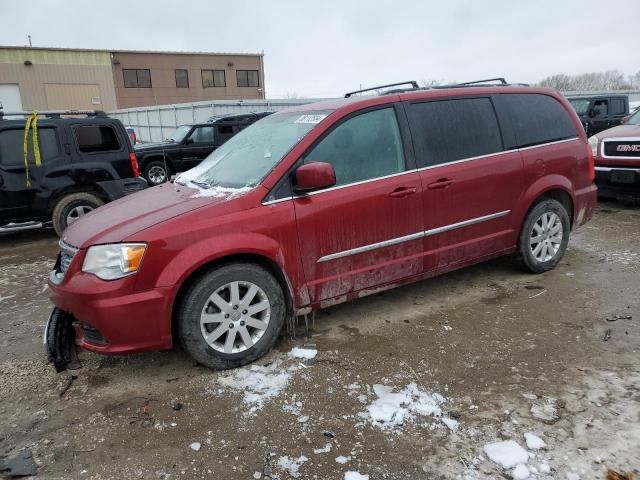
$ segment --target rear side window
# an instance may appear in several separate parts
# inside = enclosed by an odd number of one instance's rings
[[[24,129],[13,129],[0,132],[0,164],[7,166],[13,166],[24,165],[24,153],[23,149]],[[41,158],[43,162],[54,158],[60,154],[57,132],[55,128],[38,128],[38,140]],[[28,159],[30,167],[35,165],[33,140],[32,131],[30,131],[28,141]]]
[[[80,152],[88,153],[114,151],[120,150],[120,145],[115,131],[111,126],[105,125],[100,126],[94,125],[89,125],[85,126],[80,126],[75,128],[75,134]]]
[[[616,115],[618,115],[626,113],[625,110],[625,103],[624,99],[618,98],[612,98],[611,101],[611,114]]]
[[[501,94],[494,97],[495,105],[503,128],[505,140],[505,148],[510,149],[527,147],[576,137],[577,133],[576,128],[566,110],[557,100],[550,96],[538,94]]]
[[[355,116],[341,123],[316,145],[305,157],[305,163],[316,162],[323,162],[330,163],[334,168],[336,175],[336,186],[377,178],[404,171],[405,166],[402,143],[395,113],[393,108],[384,108]]]
[[[471,98],[450,100],[415,103],[410,106],[410,116],[412,123],[412,130],[418,152],[419,166],[435,165],[499,152],[503,149],[501,135],[497,119],[490,98]]]

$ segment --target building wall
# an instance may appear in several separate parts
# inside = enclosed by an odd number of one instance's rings
[[[119,108],[126,108],[210,100],[241,99],[264,99],[264,80],[262,55],[161,53],[145,52],[112,52],[113,78]],[[125,88],[123,69],[150,69],[152,88]],[[214,70],[225,70],[226,87],[203,87],[201,71],[205,69]],[[259,87],[237,87],[236,70],[257,70],[259,77]],[[175,69],[188,69],[189,88],[176,88]]]
[[[15,84],[19,86],[22,105],[25,110],[42,110],[66,108],[75,109],[87,109],[112,110],[117,108],[110,53],[100,51],[62,50],[33,48],[0,48],[0,84]],[[23,65],[26,60],[32,61],[32,65]]]

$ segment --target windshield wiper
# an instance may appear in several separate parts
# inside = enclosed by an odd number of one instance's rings
[[[211,188],[211,185],[209,183],[205,182],[201,182],[194,180],[190,180],[191,182],[192,183],[205,189],[207,189]]]

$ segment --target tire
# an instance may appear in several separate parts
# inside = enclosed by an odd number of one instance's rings
[[[519,236],[515,259],[519,267],[525,271],[533,273],[542,273],[553,269],[561,260],[566,250],[570,233],[570,219],[566,208],[556,200],[548,199],[540,202],[533,206],[527,215]],[[536,238],[541,240],[535,243]],[[545,228],[545,217],[547,227]]]
[[[53,211],[52,218],[54,228],[58,236],[62,236],[62,234],[69,224],[76,220],[81,216],[105,204],[100,198],[93,194],[84,192],[80,192],[62,197],[56,204]]]
[[[204,366],[215,369],[228,369],[242,366],[250,363],[265,355],[273,346],[284,324],[287,313],[284,294],[277,280],[266,270],[254,264],[246,263],[234,263],[215,268],[197,279],[187,291],[179,311],[178,320],[178,331],[184,348],[196,362]],[[231,296],[233,284],[238,284],[236,303]],[[201,325],[201,318],[204,314],[212,322]],[[264,307],[265,299],[268,303],[268,310],[264,309],[252,314],[250,310],[256,311]],[[253,291],[255,295],[249,299],[245,298]],[[209,342],[205,338],[205,334],[209,336]],[[212,300],[216,293],[217,300]],[[239,307],[234,310],[234,304]],[[227,347],[232,342],[232,348]]]
[[[151,186],[159,185],[168,181],[170,176],[170,171],[168,166],[162,161],[156,160],[148,163],[145,167],[143,172],[143,176]]]

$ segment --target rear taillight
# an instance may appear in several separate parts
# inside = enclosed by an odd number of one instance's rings
[[[139,167],[138,162],[136,156],[134,152],[130,152],[130,158],[131,166],[134,178],[135,177],[139,177],[140,175]]]

